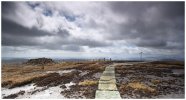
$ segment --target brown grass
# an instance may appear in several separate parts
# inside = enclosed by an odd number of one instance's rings
[[[156,85],[157,84],[158,84],[162,81],[158,80],[152,80],[151,82]]]
[[[140,63],[132,65],[135,67],[133,68],[171,68],[169,69],[174,68],[172,69],[176,68],[183,69],[184,67],[184,62],[178,61],[171,61],[173,62],[169,61],[154,61],[156,62],[144,63]]]
[[[103,71],[105,69],[105,65],[101,63],[96,63],[92,64],[86,65],[80,69],[84,70],[94,70]]]
[[[8,80],[2,80],[2,86],[6,86],[10,88],[14,88],[15,87],[24,85],[30,83],[34,80],[38,78],[46,76],[48,74],[28,74],[30,75],[18,76],[20,75],[14,76],[13,77],[6,79]]]
[[[135,91],[133,92],[137,91],[141,93],[143,93],[155,95],[157,94],[157,90],[146,85],[142,83],[138,82],[131,82],[127,84],[121,84],[119,88],[119,89],[121,93],[122,94],[126,94],[124,93]]]
[[[84,86],[88,86],[97,85],[98,83],[98,81],[86,80],[85,80],[81,82],[80,81],[78,85]]]
[[[124,68],[122,67],[125,65],[116,65],[115,68],[119,70]]]
[[[43,77],[48,74],[44,73],[47,71],[55,71],[69,69],[82,69],[95,71],[95,70],[99,71],[103,71],[105,67],[106,63],[102,62],[90,61],[86,61],[84,62],[65,62],[61,63],[49,64],[44,66],[44,70],[43,71],[42,66],[36,65],[17,64],[3,64],[2,71],[2,79],[1,83],[3,87],[7,86],[13,88],[11,87],[20,86],[29,83],[38,78]]]
[[[125,94],[132,96],[134,94],[139,96],[139,98],[145,96],[151,98],[149,97],[158,95],[158,91],[157,90],[146,85],[142,83],[138,82],[130,82],[132,83],[125,84],[121,84],[119,88],[120,94],[123,95],[127,95]]]
[[[134,83],[129,83],[127,86],[132,88],[136,90],[143,90],[151,92],[155,92],[155,89],[152,88],[142,83],[138,82],[132,82]]]
[[[150,63],[155,64],[162,64],[171,65],[175,65],[184,66],[184,61],[155,61]]]

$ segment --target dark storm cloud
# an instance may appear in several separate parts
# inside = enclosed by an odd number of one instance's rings
[[[2,19],[2,45],[5,46],[44,46],[40,48],[45,48],[55,50],[68,50],[72,49],[73,51],[77,50],[77,51],[81,50],[80,46],[98,47],[107,46],[110,44],[106,43],[93,40],[87,39],[81,39],[75,38],[71,40],[68,40],[69,32],[68,30],[62,29],[62,27],[59,27],[58,30],[57,34],[53,34],[53,36],[51,33],[39,30],[36,28],[34,28],[30,29],[22,26],[18,24],[6,19]],[[61,40],[59,41],[56,40],[54,43],[43,43],[41,42],[37,39],[35,38],[42,37],[44,36],[52,36],[61,37]],[[69,46],[61,47],[61,45],[71,45]],[[70,44],[74,44],[73,46]],[[77,46],[74,46],[75,45]]]
[[[118,1],[120,2],[111,2],[109,3],[110,7],[110,9],[114,11],[114,12],[122,15],[122,14],[137,15],[139,16],[141,13],[145,13],[143,12],[142,11],[148,10],[146,8],[150,7],[154,4],[153,3],[145,2],[141,3],[143,2],[139,3],[141,2],[124,2]]]
[[[13,35],[28,36],[32,37],[37,36],[35,37],[39,36],[52,35],[51,33],[45,31],[39,30],[35,27],[34,27],[30,29],[16,23],[6,19],[2,18],[2,33],[4,33]],[[5,34],[1,34],[3,35]]]
[[[2,1],[2,15],[6,14],[7,13],[14,13],[12,11],[16,9],[16,4],[12,2],[6,2]]]
[[[85,46],[92,47],[104,47],[112,45],[112,43],[108,43],[104,41],[97,41],[89,39],[83,39],[73,38],[75,39],[71,40],[72,45],[73,44]]]
[[[65,29],[63,29],[61,25],[60,27],[59,25],[57,35],[61,36],[59,37],[65,37],[63,38],[70,36],[70,34],[69,30]]]
[[[172,18],[180,16],[184,17],[184,2],[172,2],[168,3],[167,2],[159,4],[160,6],[160,11],[161,9],[163,13],[161,14],[163,14],[169,18]]]
[[[155,7],[153,8],[158,8],[158,13],[159,11],[162,17],[171,18],[179,16],[184,16],[184,2],[111,2],[110,4],[109,2],[110,8],[110,9],[114,11],[115,13],[122,14],[126,14],[131,16],[132,17],[136,17],[142,16],[147,13],[145,12],[149,9]],[[137,16],[134,16],[135,15]]]
[[[72,51],[83,51],[84,50],[80,45],[70,44],[66,43],[68,44],[64,43],[60,43],[56,44],[52,43],[51,44],[49,43],[47,44],[43,44],[43,46],[39,46],[36,48],[44,49],[55,50],[59,50]]]
[[[82,46],[87,46],[91,48],[98,47],[104,47],[112,45],[112,43],[102,42],[103,41],[98,41],[87,39],[82,39],[76,38],[70,39],[66,38],[66,39],[61,38],[61,40],[56,41],[53,43],[43,44],[43,48],[45,48],[55,50],[61,50],[59,49],[64,50],[68,50],[72,49],[72,51],[78,50],[76,51],[78,51],[82,50]]]
[[[78,51],[83,50],[81,46],[96,47],[100,47],[109,46],[109,44],[105,42],[88,39],[84,39],[76,38],[69,39],[70,35],[71,37],[69,29],[65,29],[61,24],[59,26],[55,26],[57,27],[57,30],[54,32],[50,32],[39,29],[40,27],[41,29],[44,25],[44,21],[42,17],[40,16],[36,17],[36,25],[37,23],[39,27],[33,26],[35,27],[29,28],[24,26],[11,20],[6,18],[6,16],[16,15],[16,10],[17,10],[19,5],[17,3],[11,2],[3,2],[2,5],[2,16],[3,14],[2,21],[2,45],[5,46],[12,46],[16,47],[25,46],[35,46],[42,49],[61,50]],[[31,11],[35,11],[35,8],[40,6],[40,4],[38,3],[30,3],[28,2],[24,4],[26,4],[33,10]],[[43,38],[47,36],[48,37],[54,37],[53,41],[51,42],[46,42],[47,41],[45,38],[45,42],[39,39],[37,38]],[[45,14],[42,15],[49,17],[53,17],[47,15],[51,15],[51,13],[52,13],[49,8],[48,9],[46,5],[43,9],[48,10]],[[65,18],[73,20],[70,16],[65,16]]]
[[[41,45],[39,41],[35,40],[35,38],[31,37],[17,36],[13,36],[8,34],[4,34],[3,36],[2,34],[2,45],[5,46],[16,46],[14,47],[21,46],[34,46]]]
[[[62,50],[71,51],[81,51],[85,50],[81,47],[76,45],[66,45],[62,47]]]
[[[96,12],[95,12],[90,8],[84,5],[81,6],[82,10],[71,8],[71,3],[66,3],[66,7],[67,8],[63,9],[63,2],[55,2],[58,6],[53,3],[49,4],[40,2],[36,3],[24,3],[6,2],[2,2],[2,46],[21,47],[27,46],[31,47],[35,47],[39,49],[61,50],[72,51],[84,51],[83,45],[89,47],[88,49],[97,48],[102,49],[102,47],[110,46],[112,52],[112,49],[119,49],[128,45],[122,45],[119,47],[114,47],[113,44],[120,40],[125,42],[130,45],[131,44],[138,48],[139,47],[149,48],[148,49],[153,52],[154,48],[167,50],[168,49],[176,49],[182,51],[184,50],[184,2],[106,2],[101,2],[100,5],[93,5],[93,8],[98,8]],[[126,18],[127,22],[120,22],[120,18]],[[103,8],[105,9],[102,11],[98,11]],[[95,35],[96,37],[89,38]],[[27,11],[31,13],[26,14]],[[21,22],[19,24],[18,18]],[[102,37],[97,39],[100,35]],[[22,9],[24,7],[27,9]],[[166,54],[166,50],[164,53]],[[16,16],[12,17],[9,16]]]
[[[20,25],[7,19],[3,18],[2,19],[2,45],[5,46],[36,46],[41,44],[40,42],[35,39],[35,37],[49,36],[52,34],[50,33],[45,31],[39,30],[36,28],[32,28],[30,29]]]
[[[145,47],[157,47],[155,48],[161,47],[159,48],[164,47],[166,46],[166,42],[162,40],[141,40],[136,43],[138,46]],[[146,42],[149,41],[151,42]],[[153,43],[152,44],[152,42],[153,42]]]
[[[121,24],[115,29],[120,30],[113,36],[114,35],[108,37],[111,39],[115,39],[113,40],[121,39],[119,40],[125,39],[131,42],[140,47],[144,47],[165,48],[169,48],[169,47],[166,42],[176,42],[180,44],[178,45],[184,47],[184,2],[133,2],[124,2],[126,3],[118,2],[113,2],[111,3],[110,4],[111,10],[117,14],[127,16],[129,17],[129,22],[126,24]],[[175,48],[180,48],[182,47],[175,46]]]

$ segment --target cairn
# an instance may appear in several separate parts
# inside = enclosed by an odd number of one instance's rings
[[[55,63],[52,59],[48,58],[38,58],[36,59],[31,59],[26,62],[26,64],[37,65],[43,65]]]

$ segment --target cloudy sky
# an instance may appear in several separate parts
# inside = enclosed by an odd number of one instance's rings
[[[2,2],[2,57],[50,57],[73,58],[91,58],[108,57],[122,59],[139,58],[139,53],[143,52],[145,58],[184,58],[184,2]]]

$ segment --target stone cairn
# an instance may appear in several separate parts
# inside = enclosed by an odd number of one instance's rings
[[[36,59],[31,59],[26,62],[26,64],[37,65],[43,65],[55,63],[52,59],[48,58],[38,58]]]

